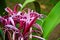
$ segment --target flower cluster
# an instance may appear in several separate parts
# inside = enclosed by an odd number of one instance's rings
[[[28,40],[30,35],[31,38],[32,37],[40,39],[44,39],[39,36],[32,35],[33,31],[34,32],[41,34],[42,30],[41,26],[40,25],[36,23],[36,20],[40,18],[42,15],[43,14],[40,14],[36,12],[35,13],[32,9],[31,11],[29,8],[27,12],[23,11],[18,11],[18,9],[16,9],[20,6],[21,7],[23,6],[20,4],[16,4],[16,7],[15,5],[14,10],[12,10],[8,7],[4,9],[8,12],[8,15],[1,17],[0,15],[0,23],[2,23],[5,29],[4,31],[6,32],[7,30],[9,34],[10,33],[11,35],[10,31],[14,32],[13,33],[13,38],[11,39],[9,40],[13,40],[12,39],[15,40]],[[33,30],[32,27],[38,28],[36,29],[38,30]],[[17,29],[16,25],[19,24],[19,27]],[[41,31],[41,32],[40,33],[40,31]]]

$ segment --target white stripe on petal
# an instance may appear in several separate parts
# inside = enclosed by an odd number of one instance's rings
[[[40,37],[41,36],[31,35],[34,37],[39,39],[46,40],[44,38]]]
[[[19,15],[20,15],[21,12],[20,11],[16,14]]]
[[[22,36],[21,39],[22,40],[24,40]]]
[[[15,26],[14,19],[13,21],[12,17],[9,17],[9,19],[11,22],[13,26]]]
[[[32,26],[30,29],[30,36],[29,36],[32,40]]]
[[[32,25],[43,32],[42,28],[39,24],[35,23],[36,24]]]
[[[21,7],[23,6],[21,4],[17,4]]]
[[[0,18],[2,18],[1,15]]]
[[[4,9],[11,15],[14,14],[12,10],[8,7]]]
[[[5,27],[18,31],[18,30],[15,26],[9,25],[5,25]]]
[[[15,40],[15,32],[13,32],[13,40]]]
[[[31,13],[33,13],[33,10],[31,10]]]

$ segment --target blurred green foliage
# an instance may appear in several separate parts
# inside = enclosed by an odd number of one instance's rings
[[[60,0],[56,5],[51,11],[45,20],[42,27],[43,27],[43,37],[47,39],[48,40],[48,38],[49,36],[56,26],[57,25],[60,23],[60,18],[59,20],[60,16]]]
[[[0,15],[2,15],[2,16],[6,14],[4,14],[5,10],[4,9],[6,8],[6,4],[5,0],[0,0]]]

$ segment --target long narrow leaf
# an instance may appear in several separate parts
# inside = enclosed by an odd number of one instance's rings
[[[59,22],[60,14],[60,0],[56,5],[51,11],[48,16],[44,22],[42,26],[43,26],[43,30],[44,32],[43,37],[47,40],[50,34]]]

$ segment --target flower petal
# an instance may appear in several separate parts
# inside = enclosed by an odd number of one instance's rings
[[[39,38],[37,39],[45,40],[45,39],[39,36],[31,35],[35,38]]]
[[[38,18],[36,17],[30,22],[29,26],[28,23],[26,27],[25,25],[25,29],[23,34],[24,34],[29,31],[30,27],[32,27],[32,26],[36,20]]]
[[[18,7],[22,7],[22,5],[20,4],[16,4],[14,8],[14,13],[17,13],[18,11]]]
[[[9,28],[14,30],[19,31],[17,28],[11,25],[5,25],[6,28]]]
[[[8,7],[4,9],[11,15],[15,13]]]
[[[37,28],[39,31],[40,29],[42,33],[43,32],[42,27],[38,24],[36,22],[33,26]]]
[[[9,19],[11,22],[13,26],[15,26],[14,19],[13,21],[12,17],[9,17]]]

